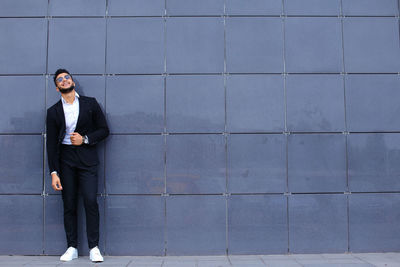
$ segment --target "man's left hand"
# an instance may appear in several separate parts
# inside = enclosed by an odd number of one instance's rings
[[[83,137],[78,133],[76,132],[74,132],[70,134],[70,137],[72,145],[79,146],[83,144]]]

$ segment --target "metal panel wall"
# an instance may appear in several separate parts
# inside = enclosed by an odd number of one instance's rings
[[[45,110],[59,99],[51,75],[61,66],[73,72],[79,94],[96,97],[106,114],[112,134],[100,147],[99,198],[101,220],[101,248],[107,255],[202,255],[400,251],[400,104],[399,0],[70,0],[1,0],[0,5],[0,202],[0,254],[60,254],[65,248],[61,196],[51,189],[45,150]],[[83,207],[80,202],[80,253],[87,253]]]

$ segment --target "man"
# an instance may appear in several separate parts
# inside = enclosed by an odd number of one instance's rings
[[[75,83],[70,73],[64,69],[58,69],[54,76],[54,82],[57,89],[61,94],[61,100],[47,110],[47,150],[49,167],[52,179],[52,186],[54,190],[62,192],[64,211],[64,225],[66,233],[68,249],[60,258],[61,261],[69,261],[78,257],[77,245],[77,210],[78,188],[80,188],[83,197],[86,216],[86,226],[88,243],[90,251],[90,259],[94,262],[102,262],[103,258],[98,248],[99,236],[99,214],[97,200],[98,179],[97,174],[98,157],[95,145],[109,135],[109,130],[103,113],[95,98],[80,96],[75,92]]]

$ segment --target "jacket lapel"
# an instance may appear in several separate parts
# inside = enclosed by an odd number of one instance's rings
[[[61,127],[59,135],[59,138],[63,139],[65,134],[66,127],[65,118],[64,112],[61,100],[60,99],[57,103],[56,108],[57,117],[60,119],[61,123]]]
[[[78,131],[76,130],[80,129],[80,125],[82,122],[82,117],[84,113],[85,115],[85,108],[86,106],[84,101],[85,101],[84,97],[80,96],[79,99],[79,113],[77,122],[75,131]]]

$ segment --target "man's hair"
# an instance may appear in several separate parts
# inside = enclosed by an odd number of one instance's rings
[[[62,73],[66,73],[70,75],[72,80],[73,80],[73,78],[71,74],[70,74],[68,70],[64,69],[58,69],[55,73],[53,79],[54,79],[54,83],[56,86],[57,87],[56,79],[58,75]]]

